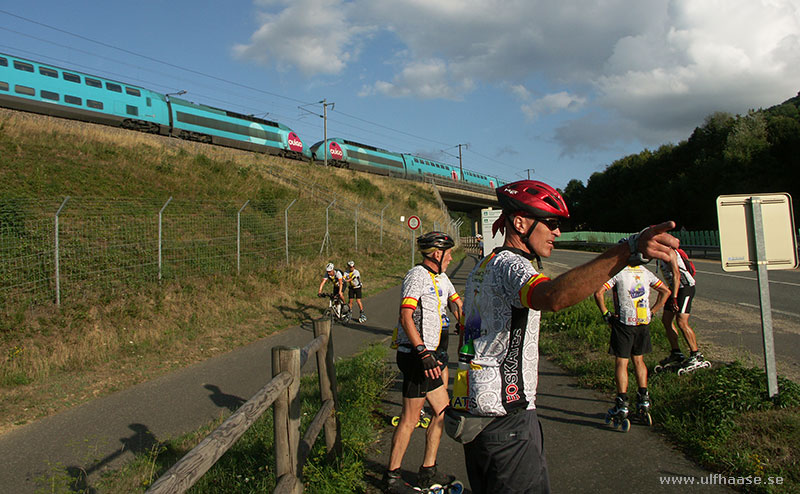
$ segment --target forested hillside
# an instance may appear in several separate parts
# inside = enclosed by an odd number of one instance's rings
[[[602,172],[593,173],[585,186],[581,180],[571,180],[564,191],[572,216],[571,230],[634,231],[645,225],[669,218],[689,230],[717,229],[716,198],[722,194],[789,192],[793,197],[795,217],[797,217],[800,192],[800,93],[794,97],[779,105],[763,110],[752,110],[745,115],[735,115],[719,112],[708,116],[685,142],[664,145],[655,151],[647,150],[618,159]]]

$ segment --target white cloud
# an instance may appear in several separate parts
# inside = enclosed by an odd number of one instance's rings
[[[250,39],[250,43],[236,45],[233,49],[235,56],[265,65],[273,63],[281,70],[296,68],[307,76],[319,74],[339,74],[353,61],[357,59],[363,43],[375,29],[371,25],[358,22],[358,16],[350,13],[349,5],[339,0],[259,0],[256,4],[260,11],[258,15],[260,26]]]
[[[601,2],[529,0],[319,0],[275,0],[256,3],[262,13],[261,26],[251,37],[251,44],[236,46],[237,55],[285,68],[295,67],[306,75],[339,74],[359,61],[360,53],[378,32],[395,44],[373,47],[382,50],[394,77],[376,76],[362,85],[361,95],[462,100],[479,86],[505,86],[521,102],[520,111],[529,117],[581,109],[614,118],[616,123],[603,129],[604,138],[621,141],[636,138],[649,146],[684,137],[710,113],[717,110],[744,112],[749,108],[770,105],[796,93],[800,79],[800,4],[795,0],[610,0]],[[566,149],[578,149],[571,140],[597,124],[583,112],[553,136]]]

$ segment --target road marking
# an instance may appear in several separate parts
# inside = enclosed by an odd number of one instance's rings
[[[784,315],[800,318],[800,314],[774,309],[772,309],[772,312]],[[759,309],[760,311],[760,307],[761,306],[752,304],[739,302],[740,303],[737,304],[745,307]]]
[[[757,278],[735,275],[724,273],[701,271],[697,270],[698,273],[708,274],[720,276],[724,276],[733,278],[742,279],[753,281],[757,281]],[[800,287],[800,283],[787,282],[770,279],[768,283],[782,284],[791,286]]]

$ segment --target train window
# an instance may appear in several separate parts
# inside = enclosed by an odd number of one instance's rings
[[[87,99],[86,103],[88,107],[101,110],[103,109],[103,103],[98,101],[93,100],[89,100]]]
[[[131,105],[126,105],[126,113],[130,115],[138,116],[138,107]]]
[[[153,106],[152,105],[152,99],[149,97],[147,97],[146,100],[146,105],[149,107]]]
[[[55,101],[59,101],[59,95],[56,93],[50,91],[42,90],[41,89],[40,94],[42,98]]]
[[[65,80],[69,82],[79,83],[81,82],[80,75],[64,72],[62,74],[64,80]]]
[[[33,65],[26,63],[18,61],[14,61],[13,65],[16,69],[28,72],[34,72]]]
[[[8,66],[8,62],[6,58],[2,57],[0,57],[0,66]]]
[[[16,93],[33,96],[35,95],[35,90],[32,88],[25,86],[17,85],[16,84],[14,89]]]
[[[139,90],[134,88],[126,87],[125,86],[125,90],[126,94],[134,96],[141,96],[141,94]]]
[[[82,105],[82,100],[81,98],[69,95],[65,95],[64,97],[64,101],[71,104],[76,105]]]
[[[0,90],[8,91],[9,87],[8,83],[0,81]]]
[[[42,75],[55,78],[58,78],[58,74],[55,70],[48,68],[39,66],[39,73]]]
[[[99,80],[87,77],[85,79],[85,83],[89,86],[98,88],[102,88],[102,82]]]
[[[106,89],[116,92],[120,93],[122,92],[122,88],[120,85],[113,83],[106,82]]]

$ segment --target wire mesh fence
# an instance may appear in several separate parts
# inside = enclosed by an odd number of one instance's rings
[[[244,272],[305,258],[341,256],[379,248],[388,241],[393,249],[411,239],[409,229],[398,221],[401,213],[386,205],[380,210],[344,203],[316,194],[301,194],[299,198],[285,201],[266,199],[239,202],[137,199],[62,198],[58,199],[0,199],[0,310],[19,304],[58,304],[76,299],[83,293],[197,275]],[[452,229],[443,218],[423,218],[424,229]]]

